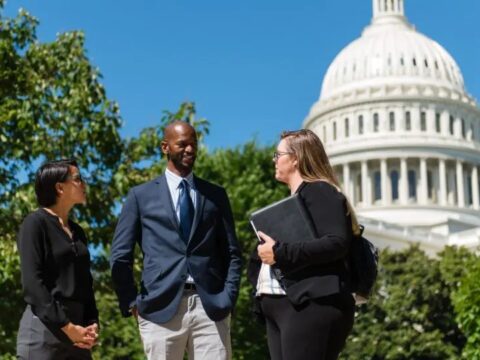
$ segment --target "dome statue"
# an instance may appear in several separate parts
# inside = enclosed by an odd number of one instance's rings
[[[373,0],[373,16],[370,24],[363,31],[360,37],[349,44],[334,59],[324,77],[319,100],[313,105],[304,123],[304,127],[314,130],[323,141],[344,191],[354,205],[366,226],[366,232],[380,245],[398,249],[416,241],[428,253],[435,253],[446,245],[454,244],[476,247],[480,244],[480,184],[479,179],[480,155],[480,111],[475,100],[466,90],[461,71],[453,58],[441,45],[417,31],[404,15],[404,0]]]

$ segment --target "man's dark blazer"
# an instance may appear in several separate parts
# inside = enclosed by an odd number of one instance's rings
[[[300,304],[310,299],[341,293],[346,293],[350,291],[350,277],[346,264],[346,260],[349,254],[352,237],[352,226],[344,195],[331,185],[323,181],[315,182],[302,182],[297,191],[305,206],[316,234],[315,239],[308,241],[301,241],[290,243],[283,243],[277,242],[274,247],[275,266],[280,269],[284,277],[282,282],[286,288],[287,296],[293,304]],[[251,255],[248,271],[248,279],[255,289],[261,264],[255,248]]]
[[[192,230],[187,245],[179,233],[179,225],[165,175],[131,189],[124,204],[116,229],[112,245],[110,262],[112,270],[112,276],[122,314],[128,317],[130,307],[136,304],[139,314],[145,319],[160,324],[169,321],[175,314],[179,305],[188,273],[192,276],[204,308],[208,316],[215,321],[223,319],[232,311],[238,295],[241,267],[241,254],[236,237],[232,213],[227,195],[223,188],[196,177],[194,181],[197,198]],[[143,254],[143,267],[140,290],[138,292],[133,275],[134,246],[137,242]]]

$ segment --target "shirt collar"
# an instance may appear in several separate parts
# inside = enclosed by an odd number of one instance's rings
[[[194,185],[193,176],[193,172],[190,172],[186,177],[182,177],[174,173],[167,168],[165,171],[165,175],[166,175],[168,181],[172,184],[174,189],[177,189],[179,186],[181,181],[185,179],[189,184],[190,188],[195,189]]]

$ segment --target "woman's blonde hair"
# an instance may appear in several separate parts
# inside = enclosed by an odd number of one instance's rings
[[[307,182],[324,181],[335,187],[338,191],[342,192],[340,186],[321,141],[317,135],[312,131],[307,129],[302,129],[295,131],[284,131],[281,135],[281,139],[286,140],[287,151],[291,153],[296,157],[298,165],[298,169],[303,180]],[[347,198],[347,209],[348,213],[351,217],[352,223],[352,230],[355,235],[360,235],[360,229],[356,215],[354,210]]]

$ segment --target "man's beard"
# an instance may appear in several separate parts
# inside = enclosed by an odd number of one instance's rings
[[[183,159],[184,155],[180,153],[174,155],[170,154],[169,155],[169,159],[174,165],[176,169],[184,171],[191,171],[195,162],[196,158],[195,155],[192,155],[192,160],[191,165],[189,164],[185,164],[183,163]]]

